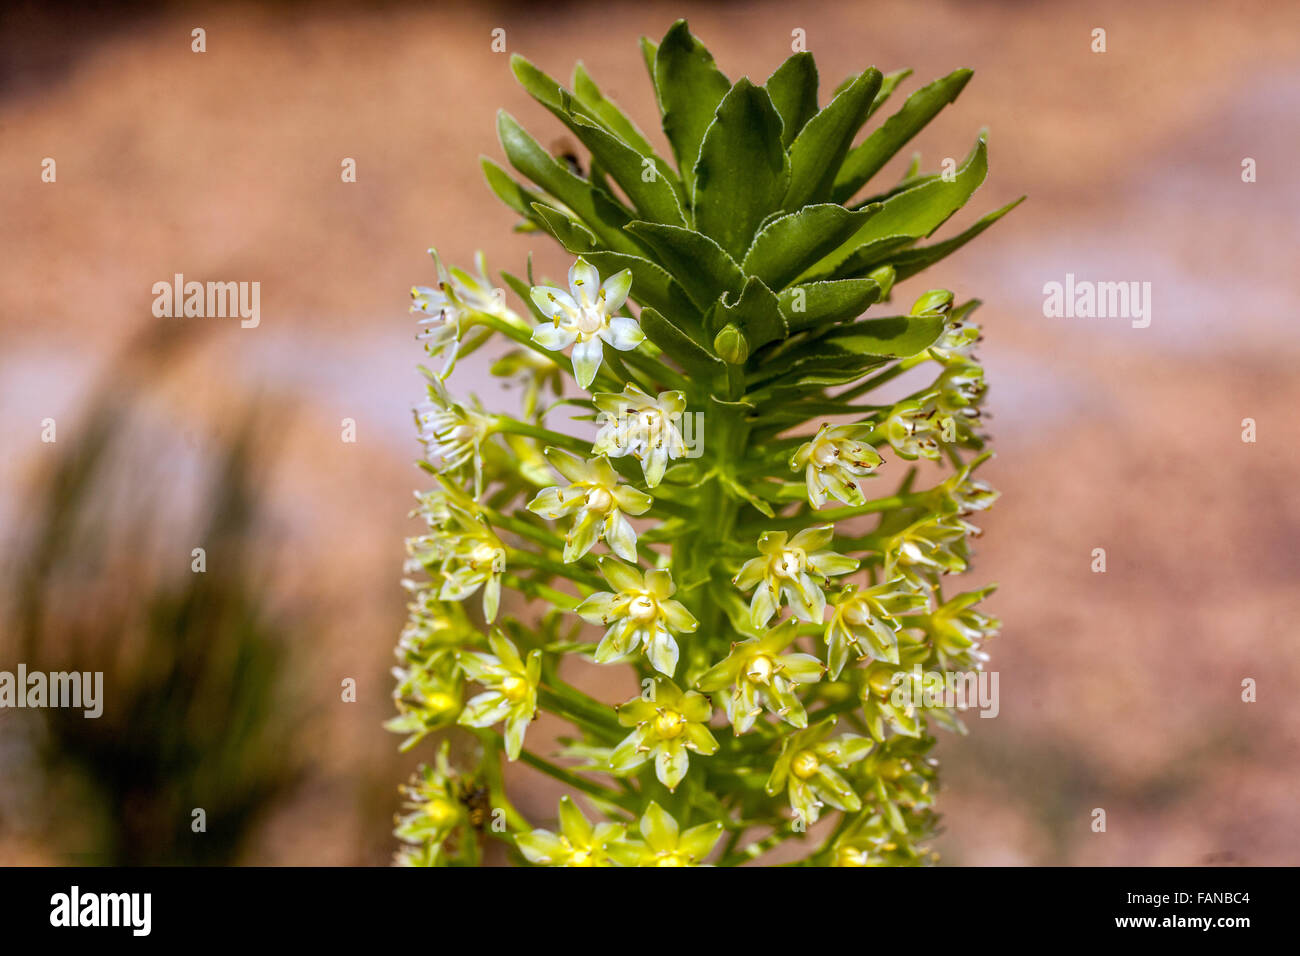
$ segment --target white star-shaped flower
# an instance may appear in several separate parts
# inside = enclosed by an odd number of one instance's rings
[[[645,338],[637,320],[615,314],[624,304],[632,282],[631,271],[626,269],[610,277],[602,285],[598,271],[580,257],[568,272],[570,292],[550,286],[534,286],[531,291],[532,300],[552,323],[536,326],[531,339],[548,350],[560,351],[574,344],[572,356],[575,379],[584,390],[592,384],[603,357],[603,345],[607,344],[620,351],[634,350]]]

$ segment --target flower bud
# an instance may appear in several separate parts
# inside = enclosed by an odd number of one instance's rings
[[[866,277],[875,282],[881,289],[880,297],[882,300],[888,297],[893,285],[896,280],[896,272],[893,266],[887,265],[879,268],[869,273]]]
[[[742,332],[733,324],[727,324],[716,336],[713,343],[715,352],[726,362],[730,364],[742,364],[747,360],[749,353],[749,346]]]
[[[930,290],[917,299],[911,310],[911,315],[938,314],[947,313],[951,308],[954,297],[952,292],[947,290]]]

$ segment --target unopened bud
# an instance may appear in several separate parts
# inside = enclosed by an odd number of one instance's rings
[[[954,296],[952,292],[947,290],[930,290],[917,299],[911,311],[911,315],[936,314],[945,313],[951,309]]]
[[[727,324],[716,336],[713,343],[715,351],[724,361],[730,364],[743,364],[749,356],[749,346],[742,332],[733,324]]]
[[[889,295],[896,278],[896,273],[894,267],[887,265],[879,268],[868,274],[867,278],[875,282],[881,289],[880,299],[885,300]]]

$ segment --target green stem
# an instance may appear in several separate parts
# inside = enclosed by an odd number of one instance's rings
[[[561,767],[550,762],[526,749],[520,752],[520,758],[524,763],[573,788],[610,804],[617,806],[635,816],[637,811],[626,796],[587,780]]]
[[[890,368],[835,396],[838,401],[848,401],[858,397],[889,381],[907,371],[931,359],[928,352],[924,350],[918,354],[902,360]]]
[[[622,738],[626,730],[619,723],[611,708],[591,698],[560,680],[556,675],[547,684],[539,689],[539,703],[573,723],[589,726],[606,734],[614,734]]]
[[[751,526],[764,530],[789,530],[800,529],[817,524],[829,524],[852,518],[908,506],[919,502],[929,492],[919,492],[906,495],[894,495],[865,502],[861,505],[807,512],[784,518],[770,519],[742,523],[742,528]]]
[[[691,386],[688,380],[671,368],[666,365],[662,357],[656,357],[646,354],[639,349],[625,354],[626,361],[654,381],[661,381],[673,389],[686,390]]]
[[[574,452],[585,457],[591,453],[591,443],[582,439],[536,425],[516,420],[507,416],[496,416],[492,426],[498,431],[530,437],[546,444]]]
[[[527,521],[507,515],[486,506],[480,506],[483,512],[494,527],[509,531],[542,546],[562,553],[564,546],[564,539],[544,528],[539,527]]]
[[[500,764],[501,746],[500,735],[489,729],[473,730],[481,742],[484,752],[484,758],[482,764],[484,775],[489,791],[492,805],[504,811],[507,824],[511,829],[518,831],[527,831],[532,829],[531,824],[513,805],[509,799],[505,787]]]
[[[760,840],[748,844],[742,851],[725,856],[717,862],[719,867],[728,866],[735,866],[755,859],[767,852],[791,836],[779,827],[770,835]]]
[[[719,556],[732,541],[740,504],[736,498],[727,492],[720,477],[716,474],[701,487],[694,521],[688,520],[672,546],[672,565],[681,570],[681,579],[704,584],[683,595],[691,603],[700,626],[688,645],[690,669],[703,670],[726,648],[730,631],[723,609],[713,593],[712,572],[716,570]],[[712,458],[711,469],[719,472],[739,459],[747,441],[750,425],[739,406],[717,406],[713,442],[716,450]]]
[[[821,846],[807,861],[811,865],[815,865],[828,859],[835,843],[849,827],[852,819],[848,813],[841,813],[840,818],[832,832],[827,837]]]
[[[627,382],[633,382],[644,391],[650,391],[653,387],[653,383],[647,380],[644,376],[635,374],[627,368],[617,350],[607,346],[603,356],[603,360],[615,377]]]
[[[527,596],[540,598],[561,609],[571,610],[581,603],[581,599],[568,594],[531,579],[522,578],[516,575],[508,574],[503,578],[509,585]]]
[[[567,564],[555,561],[534,553],[513,548],[507,548],[507,565],[519,565],[543,571],[554,577],[558,577],[600,591],[604,586],[604,582],[595,574],[585,570],[576,563]]]
[[[457,351],[457,362],[476,351],[491,339],[492,330],[479,330],[473,337],[467,336],[461,343]]]

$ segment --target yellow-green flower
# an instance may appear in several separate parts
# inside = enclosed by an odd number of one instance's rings
[[[461,668],[469,678],[483,685],[487,690],[468,701],[458,720],[461,725],[481,728],[505,721],[504,739],[508,758],[513,761],[519,757],[528,725],[534,717],[537,706],[537,689],[540,678],[541,650],[532,650],[525,662],[512,642],[497,630],[490,635],[489,641],[493,654],[466,652],[458,656]]]
[[[938,340],[929,347],[928,352],[939,361],[946,363],[972,361],[975,347],[981,339],[981,332],[979,326],[971,322],[958,319],[950,323]]]
[[[447,353],[439,377],[445,380],[454,367],[463,330],[461,323],[472,324],[476,312],[492,315],[517,327],[523,327],[523,321],[505,305],[504,295],[492,287],[487,277],[486,265],[481,252],[476,256],[477,277],[455,267],[447,270],[434,249],[428,249],[434,261],[439,280],[437,287],[413,286],[411,290],[412,304],[410,312],[423,314],[417,338],[423,341],[427,352],[432,358]]]
[[[937,777],[938,760],[928,755],[935,742],[935,738],[926,736],[910,737],[892,736],[871,751],[865,760],[855,767],[855,776],[871,790],[872,802],[879,806],[897,833],[906,833],[908,829],[904,813],[928,811],[935,803],[935,784]]]
[[[706,725],[713,711],[707,697],[694,691],[684,692],[671,681],[662,679],[655,685],[653,701],[638,697],[618,707],[619,724],[635,728],[614,750],[610,757],[610,771],[620,775],[629,773],[653,758],[657,779],[673,791],[684,777],[689,767],[689,750],[706,757],[716,753],[719,745]]]
[[[934,405],[940,416],[951,416],[960,420],[974,421],[980,418],[979,407],[987,390],[984,380],[984,368],[972,362],[955,362],[947,365],[932,386]]]
[[[563,369],[550,359],[530,349],[520,348],[507,352],[493,363],[489,370],[492,375],[504,378],[522,380],[525,388],[523,403],[523,419],[533,420],[537,415],[541,400],[547,391],[558,397],[563,394]]]
[[[763,533],[758,540],[759,556],[746,562],[732,582],[743,591],[755,588],[750,607],[752,624],[759,629],[767,625],[784,599],[798,618],[815,623],[822,623],[826,602],[824,593],[818,581],[857,570],[858,560],[828,550],[834,534],[833,524],[804,529],[791,538],[784,531]]]
[[[890,537],[883,549],[886,557],[885,572],[887,576],[900,575],[919,589],[932,583],[939,575],[964,572],[968,567],[969,549],[967,536],[979,533],[979,529],[957,515],[944,517],[924,517]]]
[[[398,648],[399,659],[404,653],[428,660],[445,657],[454,657],[455,651],[467,642],[473,642],[479,635],[462,604],[438,601],[435,590],[408,579],[403,585],[411,592],[412,599],[407,606],[409,614],[407,623],[401,632]]]
[[[449,763],[449,742],[444,741],[436,756],[434,767],[423,765],[418,768],[407,785],[399,788],[405,799],[402,805],[404,812],[396,817],[394,834],[413,849],[401,855],[403,862],[434,866],[442,861],[446,841],[467,819],[466,813],[456,794],[456,776]]]
[[[702,675],[697,682],[697,688],[706,692],[729,690],[723,699],[724,708],[736,734],[742,734],[750,730],[764,707],[781,719],[800,729],[807,726],[806,711],[793,690],[796,683],[817,683],[826,669],[816,657],[805,653],[781,653],[793,642],[798,630],[797,621],[789,620],[763,635],[732,644],[729,656]]]
[[[941,604],[932,613],[918,617],[917,624],[931,638],[941,668],[952,670],[979,670],[990,656],[980,649],[984,641],[997,635],[1000,621],[975,609],[974,605],[985,599],[996,590],[996,586],[990,586],[977,590],[958,594]]]
[[[636,562],[636,531],[625,515],[641,515],[649,509],[653,501],[651,496],[619,481],[619,476],[604,456],[585,460],[556,448],[547,448],[546,456],[556,470],[572,483],[565,488],[556,486],[544,489],[527,505],[530,510],[550,520],[569,514],[575,514],[573,526],[566,537],[563,559],[567,564],[587,554],[598,539],[603,538],[615,554],[628,561]]]
[[[876,660],[863,669],[852,673],[859,684],[858,690],[861,703],[863,723],[875,741],[884,741],[886,726],[895,734],[915,738],[921,734],[923,727],[920,709],[922,698],[919,687],[912,687],[913,669],[918,664],[924,665],[930,648],[907,637],[899,646],[899,663]],[[909,694],[899,694],[899,687],[907,681]]]
[[[790,460],[790,470],[804,469],[808,499],[814,508],[821,508],[828,494],[847,505],[860,505],[865,500],[857,480],[865,477],[882,464],[882,458],[867,441],[874,429],[870,424],[848,425],[835,425],[823,424],[813,439],[799,447]]]
[[[544,829],[537,829],[515,836],[516,844],[527,860],[537,865],[567,867],[601,867],[613,865],[610,852],[624,840],[626,829],[623,824],[604,822],[592,825],[568,795],[561,797],[558,811],[561,834]]]
[[[611,853],[620,862],[628,866],[651,867],[681,867],[707,865],[703,863],[723,833],[723,824],[717,821],[699,825],[682,832],[676,820],[656,802],[651,801],[639,822],[639,829],[645,842],[630,839],[612,849]]]
[[[766,792],[773,797],[785,787],[792,808],[808,826],[816,821],[824,804],[849,813],[861,809],[861,800],[846,779],[837,771],[848,767],[866,757],[872,746],[871,739],[852,734],[845,734],[833,739],[827,739],[835,724],[835,718],[831,718],[787,737],[766,784]]]
[[[902,834],[892,828],[882,814],[876,813],[865,818],[836,840],[831,855],[830,866],[839,867],[917,866],[923,863],[928,852],[925,847],[915,845],[906,834]]]
[[[593,400],[600,413],[601,428],[593,446],[593,453],[617,457],[632,455],[640,461],[647,486],[653,488],[661,482],[670,461],[685,457],[688,450],[680,430],[680,422],[686,406],[686,396],[680,391],[664,391],[653,397],[629,382],[622,393],[596,393]]]
[[[670,573],[662,569],[648,570],[644,575],[637,569],[606,556],[599,559],[602,574],[615,591],[592,593],[574,610],[589,623],[609,626],[594,655],[598,663],[609,663],[625,657],[642,647],[653,668],[671,677],[679,660],[679,649],[672,633],[692,633],[699,623],[680,602],[670,599],[675,590]]]
[[[503,544],[469,500],[448,490],[432,493],[423,499],[421,512],[430,524],[430,533],[406,539],[409,556],[406,571],[422,570],[438,581],[437,599],[441,601],[460,601],[470,596],[483,586],[483,609],[486,620],[490,623],[495,620],[499,608],[501,579],[506,567],[506,552]]]
[[[409,750],[428,734],[454,722],[462,708],[461,686],[454,661],[447,659],[448,666],[440,666],[442,662],[412,662],[411,666],[394,668],[393,673],[397,680],[393,701],[400,714],[384,723],[385,729],[397,733],[405,733],[409,735],[401,745],[401,751]]]
[[[838,678],[848,660],[850,650],[855,651],[859,659],[870,657],[898,663],[898,632],[904,626],[897,617],[926,606],[928,598],[901,576],[861,591],[851,584],[832,599],[833,610],[825,631],[829,669],[832,679]]]
[[[991,452],[986,452],[964,465],[932,490],[932,500],[946,513],[967,516],[990,508],[999,497],[999,493],[985,482],[973,477],[974,470],[993,456]]]
[[[424,369],[427,381],[427,400],[414,408],[414,412],[420,440],[426,447],[426,459],[438,473],[453,472],[467,464],[471,465],[475,482],[475,498],[480,493],[482,482],[482,449],[484,441],[492,432],[492,419],[476,407],[468,407],[452,399],[441,379]]]
[[[876,429],[876,433],[886,439],[901,458],[912,460],[922,457],[935,460],[940,459],[941,451],[937,437],[941,428],[936,412],[923,400],[910,399],[898,403],[892,407]]]

